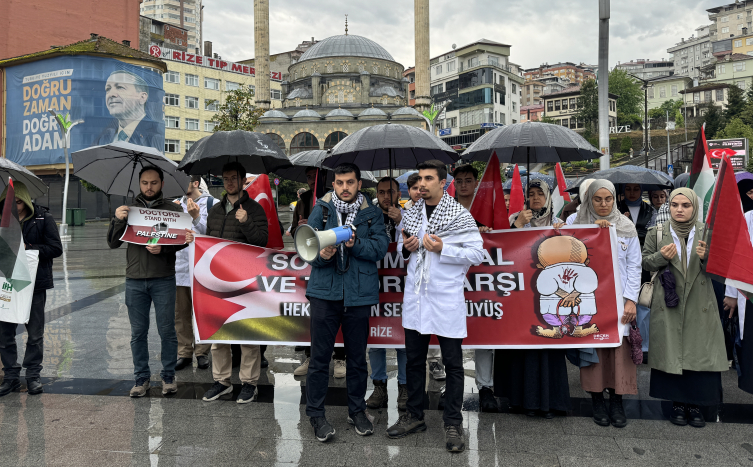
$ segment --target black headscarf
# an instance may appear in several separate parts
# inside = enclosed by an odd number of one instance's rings
[[[749,179],[741,179],[737,184],[740,197],[742,204],[743,210],[746,214],[749,211],[753,210],[753,200],[746,193],[752,189],[753,189],[753,180]]]

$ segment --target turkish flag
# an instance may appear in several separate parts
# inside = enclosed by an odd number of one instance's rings
[[[488,162],[478,188],[473,199],[470,211],[474,219],[485,226],[493,228],[493,230],[506,229],[510,228],[507,210],[505,205],[503,187],[500,172],[500,164],[496,152],[493,153]]]
[[[266,247],[272,249],[283,249],[284,245],[278,217],[269,183],[269,177],[265,174],[261,174],[256,177],[246,189],[250,198],[258,202],[264,209],[267,217],[268,225],[268,240]]]
[[[523,210],[525,205],[525,198],[523,190],[521,177],[517,163],[514,169],[510,198],[510,207],[509,212],[514,214]]]
[[[455,184],[455,182],[454,177],[452,181],[446,190],[448,194],[449,195],[454,198],[456,193]]]

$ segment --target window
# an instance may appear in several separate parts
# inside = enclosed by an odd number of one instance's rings
[[[217,111],[219,106],[218,101],[213,99],[205,99],[204,102],[204,109],[208,111]]]
[[[576,108],[576,99],[574,98],[570,98],[569,101],[569,105],[571,110],[575,110]]]
[[[567,127],[569,126],[569,119],[562,119],[560,122],[561,125]]]
[[[717,67],[717,74],[725,74],[726,72],[726,65],[722,64]]]
[[[720,102],[724,100],[724,89],[717,89],[716,92],[716,101],[718,101]]]
[[[189,109],[198,109],[199,107],[199,101],[197,97],[186,96],[185,99],[186,108]]]
[[[547,110],[548,112],[552,112],[553,110],[553,101],[548,101],[547,104]]]
[[[493,84],[493,72],[491,68],[480,68],[470,72],[464,73],[459,76],[459,89],[463,89],[476,86],[483,84]]]
[[[171,116],[165,116],[165,124],[166,128],[171,128],[178,129],[179,127],[179,122],[180,118],[179,117]]]
[[[723,28],[722,29],[722,33],[729,33],[729,27],[725,27]]]
[[[734,47],[737,48],[742,47],[742,40],[735,40],[734,43]]]
[[[186,85],[189,86],[194,86],[198,87],[199,85],[199,79],[198,75],[186,74],[185,79],[186,77]]]
[[[561,106],[562,110],[567,110],[568,108],[568,99],[563,99],[562,102]],[[514,111],[514,106],[513,109]]]
[[[193,119],[187,118],[185,119],[186,125],[186,130],[198,131],[199,129],[199,120],[197,119]]]
[[[197,142],[195,141],[186,141],[185,144],[185,148],[186,152],[188,152],[192,146]]]
[[[513,94],[517,93],[517,85],[515,83],[511,83],[512,92]]]
[[[172,71],[168,71],[164,76],[164,80],[165,82],[174,83],[179,83],[180,81],[180,73],[178,72]]]
[[[169,153],[179,153],[180,151],[180,140],[165,139],[165,143],[164,152]]]
[[[211,132],[213,131],[215,126],[215,122],[206,120],[208,121],[204,121],[204,131],[207,132]]]
[[[204,77],[204,85],[206,89],[219,90],[220,88],[220,80],[211,78]]]
[[[666,86],[663,86],[659,87],[659,97],[662,98],[666,98]]]
[[[237,90],[241,88],[241,84],[239,83],[234,82],[226,81],[226,91],[230,91]]]
[[[711,102],[712,100],[712,91],[704,91],[704,102]]]
[[[738,24],[738,28],[736,29],[741,30],[743,29],[743,24]]]
[[[270,91],[270,95],[271,99],[275,99],[280,100],[281,98],[281,91],[279,90],[271,89]]]
[[[435,67],[435,74],[441,74],[442,72],[442,66],[441,64]]]
[[[443,85],[441,82],[440,84],[433,86],[431,86],[430,91],[430,95],[433,96],[435,95],[443,92]]]
[[[677,97],[678,95],[678,86],[676,85],[671,85],[671,96],[673,97]]]
[[[737,72],[746,70],[745,69],[745,63],[744,61],[740,61],[733,64],[733,70]]]
[[[559,100],[555,100],[554,103],[554,110],[556,111],[560,111],[561,109],[561,101]]]
[[[455,70],[455,62],[453,61],[448,63],[447,64],[447,71],[450,72]]]
[[[379,70],[379,66],[377,65],[373,65],[372,69],[372,73],[374,74],[378,74]]]
[[[445,127],[448,128],[452,128],[457,127],[457,117],[452,117],[445,120]]]
[[[179,95],[166,93],[164,99],[164,101],[165,105],[170,106],[179,106]]]
[[[512,110],[515,111],[516,111],[516,103],[514,102],[510,103],[512,104]],[[566,100],[563,100],[563,102],[566,102]]]
[[[721,18],[721,22],[724,23],[729,21],[729,16],[726,16]]]

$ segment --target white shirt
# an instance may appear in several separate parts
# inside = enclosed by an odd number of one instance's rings
[[[639,240],[637,236],[632,238],[617,237],[618,249],[618,262],[623,298],[625,300],[630,300],[636,303],[640,292],[642,265],[642,254]],[[630,326],[625,326],[624,336],[629,336]]]
[[[686,271],[689,266],[689,262],[692,250],[692,246],[694,241],[695,227],[693,227],[690,231],[688,236],[686,248],[686,266],[685,264]],[[681,254],[682,249],[681,244],[679,238],[670,224],[670,231],[675,245],[677,250],[677,254]]]
[[[119,125],[118,129],[116,133],[112,142],[119,142],[119,135],[121,131],[124,131],[128,137],[125,141],[128,142],[136,128],[140,123],[144,117],[143,117],[138,120],[133,121],[124,127]]]
[[[189,270],[189,249],[185,248],[176,252],[176,261],[175,265],[176,277],[176,286],[191,287],[191,280]],[[192,220],[192,227],[193,231],[202,234],[206,234],[207,218],[208,213],[207,208],[207,203],[211,195],[204,194],[194,201],[199,206],[200,214],[198,218]],[[180,203],[183,211],[187,213],[186,198],[184,195]]]

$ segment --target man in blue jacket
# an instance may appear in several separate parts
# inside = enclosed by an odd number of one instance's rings
[[[381,210],[360,192],[362,182],[359,168],[353,164],[343,163],[334,168],[333,192],[329,192],[317,201],[308,219],[308,225],[318,230],[325,230],[344,225],[353,225],[356,231],[349,241],[336,247],[325,247],[313,262],[306,295],[310,302],[311,328],[311,359],[307,376],[307,413],[318,440],[324,442],[335,436],[335,429],[326,421],[324,404],[329,382],[329,366],[337,333],[341,326],[346,354],[346,381],[348,396],[348,421],[360,436],[373,434],[373,425],[365,413],[365,396],[368,375],[366,359],[366,352],[371,307],[379,302],[379,286],[376,262],[385,256],[389,242]]]

